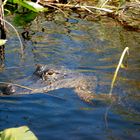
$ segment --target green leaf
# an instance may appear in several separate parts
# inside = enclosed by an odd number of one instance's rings
[[[37,137],[32,133],[34,132],[31,132],[29,128],[26,126],[21,126],[23,127],[13,128],[5,129],[4,131],[0,132],[0,140],[38,140]]]
[[[19,0],[8,0],[8,2],[12,3],[15,4],[13,3],[18,3]]]
[[[18,4],[26,8],[35,12],[43,12],[48,10],[49,9],[45,8],[41,5],[37,3],[31,1],[21,0],[8,0],[8,1],[13,3]]]
[[[31,1],[18,1],[18,5],[19,4],[24,7],[35,12],[42,12],[46,9],[44,7],[37,3],[35,3]]]
[[[0,39],[0,46],[4,45],[5,44],[7,40],[3,39]]]

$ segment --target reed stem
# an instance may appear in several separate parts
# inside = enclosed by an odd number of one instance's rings
[[[118,64],[113,77],[111,84],[111,86],[109,94],[111,97],[113,89],[116,78],[121,65],[123,61],[124,57],[126,53],[129,55],[129,49],[130,48],[126,47],[123,52],[121,56]]]

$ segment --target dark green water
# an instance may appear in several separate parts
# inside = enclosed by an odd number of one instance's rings
[[[126,30],[111,19],[105,19],[95,22],[79,18],[77,14],[73,14],[70,18],[67,19],[58,14],[53,16],[53,19],[48,16],[41,14],[32,22],[23,26],[17,26],[10,16],[6,18],[13,23],[17,28],[21,35],[24,31],[29,31],[29,36],[25,38],[22,37],[25,49],[24,50],[24,58],[21,58],[19,51],[19,42],[13,30],[9,27],[8,40],[6,45],[5,54],[4,67],[0,72],[0,81],[10,81],[16,83],[20,81],[26,85],[28,85],[27,80],[31,76],[35,69],[35,64],[41,63],[44,64],[51,64],[57,66],[64,66],[69,69],[88,75],[93,75],[97,77],[97,86],[94,92],[97,94],[104,93],[108,95],[112,78],[122,52],[125,47],[129,47],[130,51],[130,55],[126,57],[124,63],[127,67],[120,70],[112,93],[116,95],[121,99],[111,105],[102,102],[91,104],[86,103],[79,99],[72,89],[58,89],[49,93],[65,99],[50,96],[46,94],[21,95],[0,97],[0,130],[11,127],[26,125],[30,127],[40,140],[97,140],[140,140],[140,97],[139,93],[140,89],[140,44],[140,40],[139,33],[137,32]]]

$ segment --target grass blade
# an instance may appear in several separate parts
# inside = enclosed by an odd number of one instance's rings
[[[112,93],[115,81],[119,70],[124,58],[125,54],[128,53],[129,55],[129,49],[130,48],[126,47],[123,52],[121,56],[118,64],[113,77],[111,84],[110,92],[109,93],[111,97]]]

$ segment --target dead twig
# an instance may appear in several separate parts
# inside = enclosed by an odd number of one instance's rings
[[[33,91],[35,90],[26,86],[23,86],[21,85],[8,82],[0,82],[0,84],[7,84],[8,86],[8,84],[16,86],[21,88],[31,90],[29,91]]]
[[[80,5],[66,4],[54,3],[50,3],[48,4],[47,2],[45,3],[40,3],[47,6],[48,5],[51,5],[61,7],[75,8],[87,9],[85,10],[90,9],[92,9],[106,12],[111,13],[114,11],[106,8],[102,8],[93,6],[83,5],[85,6]]]
[[[52,5],[48,3],[45,3],[45,6],[51,7],[58,10],[64,14],[65,16],[66,18],[67,16],[67,14],[62,10],[56,6]]]
[[[48,94],[48,91],[41,90],[35,89],[25,86],[13,83],[7,82],[0,82],[0,84],[7,84],[8,86],[8,84],[16,86],[21,88],[26,89],[32,92],[23,92],[23,94],[30,94],[41,93],[45,93],[49,96],[50,96],[60,99],[65,100],[67,100],[61,97],[55,96],[57,95]]]

